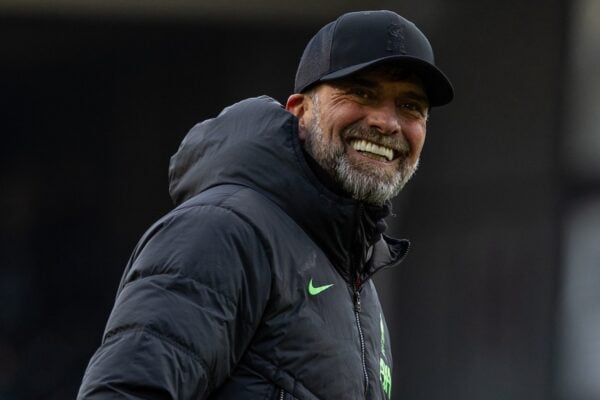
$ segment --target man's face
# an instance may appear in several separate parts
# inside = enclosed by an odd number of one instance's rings
[[[387,68],[377,68],[329,83],[321,84],[309,94],[290,96],[287,108],[299,118],[300,136],[305,148],[326,171],[334,177],[353,198],[372,204],[381,204],[397,195],[416,170],[425,139],[428,110],[428,102],[422,85],[416,78],[408,79]],[[302,96],[294,101],[294,96]]]

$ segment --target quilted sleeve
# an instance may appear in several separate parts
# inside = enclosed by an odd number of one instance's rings
[[[126,271],[107,325],[102,343],[89,362],[77,399],[204,399],[217,387],[225,381],[241,358],[259,323],[268,298],[271,278],[268,247],[254,227],[230,210],[215,206],[194,206],[172,213],[154,227],[145,237],[134,253]]]

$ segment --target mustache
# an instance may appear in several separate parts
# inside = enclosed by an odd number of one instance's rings
[[[385,135],[380,133],[377,129],[363,126],[359,123],[355,123],[345,128],[341,133],[342,137],[347,140],[354,139],[363,139],[379,145],[391,148],[397,153],[405,157],[410,154],[410,144],[402,134],[392,135]]]

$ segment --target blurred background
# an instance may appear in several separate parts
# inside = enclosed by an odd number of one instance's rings
[[[392,234],[412,239],[412,251],[401,267],[376,277],[392,333],[395,364],[392,397],[405,400],[600,400],[600,0],[498,1],[404,0],[400,1],[342,0],[287,2],[276,0],[217,1],[160,0],[0,0],[0,246],[0,400],[74,398],[87,362],[99,344],[121,274],[134,245],[148,226],[172,207],[167,190],[167,162],[190,127],[244,97],[269,94],[283,103],[292,90],[296,65],[306,42],[318,28],[344,12],[365,9],[391,9],[414,21],[430,37],[439,64],[455,84],[456,100],[449,106],[433,110],[419,173],[395,202],[395,217],[389,220]]]

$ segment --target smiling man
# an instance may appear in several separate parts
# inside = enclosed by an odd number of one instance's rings
[[[396,65],[385,64],[354,73],[350,78],[340,78],[330,83],[324,83],[311,90],[308,94],[293,94],[288,100],[286,108],[299,118],[300,138],[309,154],[355,199],[372,204],[380,205],[397,195],[416,170],[420,153],[424,143],[429,104],[424,88],[418,77],[411,75]]]
[[[123,276],[101,345],[89,363],[78,396],[82,399],[391,399],[393,364],[388,329],[372,278],[379,270],[399,264],[408,249],[408,242],[386,236],[384,218],[391,212],[390,200],[397,195],[416,170],[424,143],[429,109],[450,102],[454,94],[449,81],[435,65],[429,41],[414,24],[389,10],[348,13],[322,28],[307,45],[297,70],[295,92],[288,99],[285,107],[268,97],[250,98],[225,109],[219,116],[196,125],[185,138],[170,164],[170,193],[177,207],[147,230],[135,249]]]

